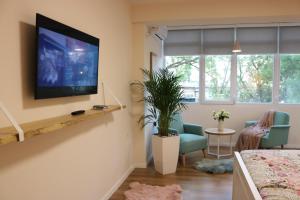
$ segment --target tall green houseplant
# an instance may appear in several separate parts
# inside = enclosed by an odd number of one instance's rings
[[[148,109],[149,113],[142,116],[139,121],[143,126],[149,123],[158,122],[159,129],[158,136],[169,136],[169,127],[174,115],[182,110],[186,109],[186,105],[180,100],[183,98],[183,91],[180,85],[180,76],[177,76],[172,72],[167,69],[161,69],[152,73],[147,70],[142,70],[144,74],[144,82],[135,82],[134,84],[140,86],[144,95],[143,99],[142,99],[149,108]]]

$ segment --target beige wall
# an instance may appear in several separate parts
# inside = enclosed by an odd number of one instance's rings
[[[124,0],[87,0],[83,1],[77,0],[47,0],[43,1],[35,0],[0,0],[0,7],[0,99],[16,118],[18,122],[25,122],[65,114],[74,110],[90,108],[94,104],[99,104],[103,103],[101,94],[89,96],[63,98],[48,100],[33,100],[33,88],[32,90],[34,62],[35,13],[38,12],[95,36],[101,39],[99,72],[101,77],[110,87],[123,103],[128,106],[126,110],[114,112],[96,120],[88,121],[62,130],[52,134],[44,135],[28,140],[21,144],[10,144],[0,147],[0,200],[83,200],[101,200],[118,181],[132,169],[133,160],[132,153],[131,118],[130,114],[131,108],[130,92],[128,84],[131,78],[131,33],[130,8],[128,3]],[[116,104],[111,97],[107,96],[107,102]],[[7,123],[1,117],[0,125]]]
[[[144,112],[144,103],[139,101],[142,97],[140,91],[137,87],[131,87],[132,113],[133,141],[134,139],[133,153],[134,159],[137,167],[146,167],[147,163],[146,158],[145,135],[144,133],[145,129],[140,127],[142,126],[138,122],[140,117]],[[145,35],[147,31],[145,24],[134,24],[132,29],[133,33],[133,58],[132,73],[131,77],[133,82],[137,80],[142,81],[143,79],[143,75],[140,69],[145,66],[145,52],[144,54],[145,46]]]
[[[153,25],[167,25],[171,26],[176,25],[211,25],[224,24],[247,23],[291,22],[297,22],[300,18],[300,0],[251,0],[228,0],[224,1],[216,0],[144,0],[142,1],[134,1],[135,3],[132,7],[132,19],[134,23],[141,23]],[[216,122],[211,118],[212,111],[224,108],[232,113],[232,118],[225,122],[227,127],[235,128],[239,133],[242,128],[246,120],[256,119],[260,117],[264,111],[272,108],[277,110],[289,112],[291,116],[291,123],[292,127],[290,132],[289,141],[289,147],[300,147],[300,135],[298,130],[300,130],[300,105],[259,105],[255,104],[235,105],[202,105],[198,104],[189,104],[188,109],[183,115],[186,122],[201,124],[205,127],[216,127]],[[238,133],[234,139],[237,139]]]

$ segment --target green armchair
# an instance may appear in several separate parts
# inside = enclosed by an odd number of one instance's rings
[[[260,148],[271,148],[277,146],[281,146],[282,149],[286,143],[287,145],[288,141],[288,137],[290,125],[289,124],[289,114],[284,112],[275,112],[273,126],[271,126],[270,130],[266,135],[262,137],[260,144]],[[258,122],[256,121],[248,121],[245,123],[245,127],[248,127],[256,124]]]
[[[184,123],[180,114],[175,114],[174,119],[171,123],[170,128],[171,132],[176,133],[180,135],[180,147],[179,151],[182,158],[183,166],[185,166],[185,155],[188,153],[200,150],[202,150],[204,156],[205,158],[205,150],[207,147],[207,138],[203,133],[202,127],[198,125],[192,124],[188,124]]]

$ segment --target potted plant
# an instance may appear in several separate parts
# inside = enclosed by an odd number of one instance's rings
[[[166,69],[161,69],[152,73],[147,70],[143,70],[145,80],[142,82],[136,82],[133,84],[140,86],[144,95],[142,101],[144,101],[149,111],[140,117],[139,123],[143,126],[150,123],[158,123],[158,133],[152,137],[152,151],[154,160],[155,168],[159,173],[164,174],[174,173],[176,171],[179,153],[179,143],[180,138],[178,134],[171,133],[169,127],[174,115],[187,107],[181,100],[183,97],[183,91],[179,83],[180,76],[178,76]]]
[[[224,110],[221,110],[217,112],[214,111],[213,114],[213,118],[214,120],[218,120],[218,131],[222,131],[220,132],[224,131],[224,121],[227,117],[228,119],[230,115],[230,113]]]

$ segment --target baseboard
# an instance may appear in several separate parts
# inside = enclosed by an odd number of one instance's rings
[[[134,167],[137,168],[147,168],[147,163],[145,162],[140,162],[142,163],[138,163],[134,164]]]
[[[133,165],[129,167],[129,168],[122,176],[113,186],[101,199],[102,200],[108,200],[113,194],[122,184],[135,168]]]

